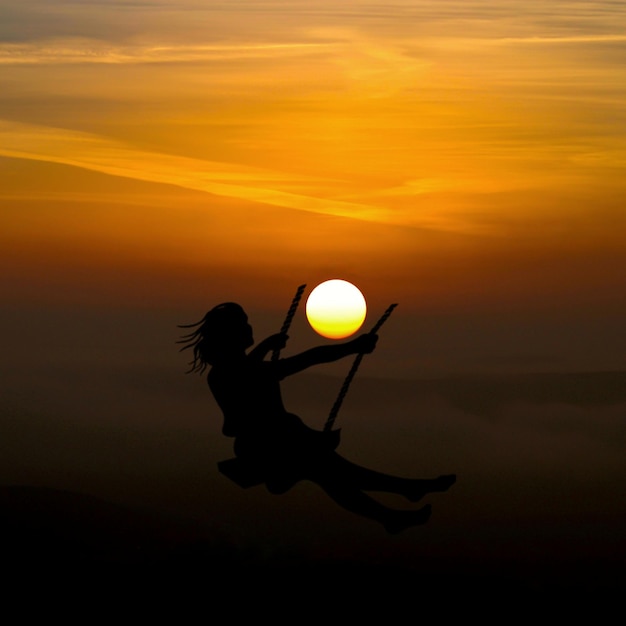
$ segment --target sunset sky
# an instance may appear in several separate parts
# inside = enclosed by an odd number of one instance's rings
[[[28,415],[42,427],[48,414],[85,427],[121,428],[126,418],[146,429],[159,404],[147,392],[172,387],[171,411],[183,395],[197,388],[197,404],[220,419],[201,381],[178,378],[186,363],[175,351],[176,324],[195,321],[216,303],[233,300],[245,305],[259,337],[278,330],[296,286],[339,277],[358,284],[368,301],[370,326],[391,301],[400,305],[382,332],[378,351],[364,363],[364,377],[401,381],[457,376],[618,373],[626,370],[626,4],[612,1],[396,0],[386,3],[363,0],[177,0],[0,0],[0,280],[5,416]],[[14,482],[47,482],[97,490],[68,460],[72,452],[41,462],[55,479],[42,479],[29,463],[5,461],[4,472]],[[618,391],[597,401],[584,397],[576,407],[576,424],[610,420],[611,432],[623,442],[625,429],[616,425],[626,394]],[[318,341],[301,314],[293,325],[292,350]],[[115,377],[131,371],[146,380],[141,401]],[[394,426],[382,427],[373,409],[367,435],[388,437],[387,451],[393,450]],[[178,413],[197,410],[185,428],[203,429],[201,409],[184,407]],[[603,453],[591,452],[599,476],[612,464]],[[395,471],[413,472],[407,451],[399,465]],[[414,412],[407,395],[398,413]],[[571,418],[566,398],[553,401]],[[343,375],[346,364],[328,369],[329,375]],[[494,442],[475,434],[487,449]],[[571,461],[563,451],[563,474]]]

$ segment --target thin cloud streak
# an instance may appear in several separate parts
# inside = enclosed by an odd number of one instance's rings
[[[530,44],[537,43],[593,43],[616,42],[622,42],[626,41],[626,35],[620,34],[608,34],[604,35],[600,34],[596,35],[555,36],[502,37],[494,40],[487,39],[481,40],[488,44],[511,43],[526,43]]]
[[[4,43],[0,45],[0,64],[9,65],[36,64],[129,64],[152,63],[172,63],[239,59],[244,58],[265,58],[275,56],[285,56],[324,51],[333,44],[311,42],[281,43],[271,44],[267,43],[228,45],[173,45],[121,46],[95,40],[70,39],[68,40],[21,44]]]
[[[356,219],[389,223],[391,215],[383,209],[372,206],[296,194],[278,189],[283,181],[292,182],[296,181],[292,175],[205,161],[184,157],[146,152],[128,147],[121,143],[96,137],[88,134],[12,123],[0,122],[0,155],[31,159],[71,165],[105,173],[139,180],[177,185],[185,188],[208,192],[213,194],[271,204],[282,207]],[[260,182],[269,186],[257,186]],[[312,182],[304,177],[303,182]],[[233,183],[223,183],[226,179]]]

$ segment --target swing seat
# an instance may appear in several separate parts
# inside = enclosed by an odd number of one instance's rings
[[[304,426],[306,435],[302,442],[307,442],[307,446],[296,448],[291,454],[283,457],[284,462],[278,464],[253,456],[239,456],[218,462],[218,471],[244,489],[265,483],[269,491],[276,494],[283,493],[287,491],[303,477],[299,461],[304,458],[310,458],[333,451],[337,448],[340,442],[341,429],[330,431],[316,431]]]
[[[256,464],[255,464],[236,457],[218,462],[218,470],[225,476],[244,489],[262,484],[265,484],[270,493],[278,495],[286,492],[294,486],[299,479],[289,475],[268,477],[262,476],[262,473]]]

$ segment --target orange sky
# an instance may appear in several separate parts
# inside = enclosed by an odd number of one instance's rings
[[[558,311],[625,312],[626,212],[624,208],[626,153],[623,65],[625,8],[610,2],[496,2],[397,2],[385,8],[374,2],[296,2],[210,3],[193,1],[86,4],[0,2],[0,216],[0,286],[13,305],[126,306],[192,308],[209,306],[213,299],[242,299],[281,312],[297,284],[339,277],[354,281],[380,310],[396,299],[412,312]]]

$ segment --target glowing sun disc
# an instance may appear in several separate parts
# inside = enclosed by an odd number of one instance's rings
[[[355,333],[363,324],[366,314],[366,300],[358,288],[349,282],[337,279],[333,279],[324,282],[315,287],[308,297],[306,305],[306,315],[311,327],[319,334],[330,339],[339,339],[347,337]]]

